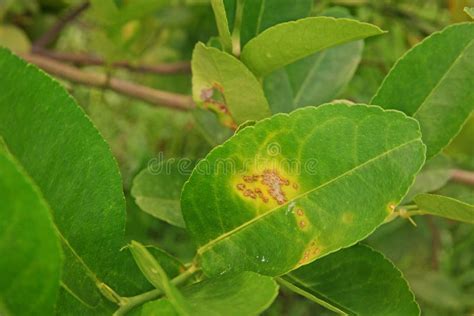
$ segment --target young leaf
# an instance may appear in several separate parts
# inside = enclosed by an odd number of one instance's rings
[[[222,44],[224,51],[231,53],[232,51],[232,41],[230,32],[227,19],[224,5],[223,0],[211,0],[211,3],[214,13],[218,30],[219,32],[221,44]]]
[[[194,162],[187,160],[181,160],[171,163],[166,161],[153,164],[149,164],[149,167],[138,174],[134,179],[131,193],[140,208],[151,215],[179,227],[185,227],[180,208],[180,198],[182,187],[189,176],[194,166]]]
[[[310,13],[313,2],[312,0],[289,1],[285,0],[246,0],[245,2],[242,19],[242,25],[240,33],[241,44],[243,48],[247,42],[268,28],[278,24],[307,17]]]
[[[349,19],[337,19],[329,17],[311,17],[292,22],[283,23],[270,28],[265,31],[247,43],[242,52],[241,59],[257,77],[264,76],[279,68],[292,63],[300,59],[327,48],[384,33],[381,29],[373,25]]]
[[[419,315],[420,311],[412,293],[401,273],[393,264],[380,253],[366,246],[358,245],[339,251],[292,272],[283,278],[290,282],[300,289],[306,297],[317,302],[321,301],[326,302],[345,313],[352,315]]]
[[[464,9],[464,13],[465,11],[467,15],[468,14],[473,20],[474,18],[474,7],[465,7]]]
[[[469,223],[474,223],[474,205],[452,198],[445,196],[430,194],[421,194],[416,196],[414,200],[424,215],[425,214],[429,214],[443,217],[448,218],[454,220],[461,221]]]
[[[283,112],[288,113],[297,108],[310,105],[314,106],[334,100],[338,96],[348,83],[354,74],[361,58],[364,45],[362,40],[353,42],[327,49],[302,59],[281,69],[279,69],[264,78],[264,90],[271,107],[273,113]],[[338,17],[350,17],[349,13],[344,11],[340,12],[332,12],[328,11],[327,13],[338,14]]]
[[[33,314],[46,315],[53,315],[59,289],[62,259],[59,241],[52,220],[49,208],[35,186],[22,169],[4,150],[0,147],[0,281],[0,315],[29,315]]]
[[[278,287],[272,278],[260,275],[250,272],[243,272],[236,274],[227,274],[197,283],[182,289],[182,293],[191,309],[192,315],[201,316],[211,316],[226,315],[230,316],[251,315],[258,315],[269,307],[278,294]],[[169,304],[163,303],[164,299],[162,299],[145,304],[131,315],[154,315],[158,311],[169,311]],[[168,315],[176,315],[171,312]]]
[[[149,282],[164,293],[179,315],[189,315],[189,308],[187,303],[176,287],[176,286],[171,283],[166,272],[147,249],[141,244],[135,241],[132,241],[129,248],[138,266]]]
[[[327,104],[318,108],[308,107],[295,111],[288,115],[277,115],[242,130],[199,162],[183,189],[181,204],[184,219],[191,235],[199,246],[198,253],[205,273],[213,275],[226,271],[253,271],[268,275],[280,275],[329,253],[357,242],[372,232],[391,212],[405,194],[424,161],[424,147],[417,122],[396,111],[384,111],[378,107],[359,105]]]
[[[54,220],[63,248],[65,258],[61,283],[63,293],[59,297],[68,301],[58,305],[64,313],[71,313],[71,309],[100,305],[103,299],[99,290],[105,281],[111,288],[120,289],[121,294],[135,295],[151,287],[135,267],[130,254],[118,251],[124,243],[123,236],[125,225],[125,208],[121,180],[118,168],[109,148],[90,121],[63,88],[56,82],[33,66],[29,65],[5,49],[0,49],[0,68],[2,72],[0,79],[0,85],[5,92],[0,99],[0,134],[9,150],[33,181],[52,210]]]
[[[225,113],[229,111],[231,116],[237,125],[249,120],[258,120],[270,116],[270,112],[269,107],[260,84],[251,72],[238,60],[234,57],[218,50],[214,48],[206,47],[202,43],[198,43],[194,50],[192,59],[193,85],[193,96],[196,103],[204,107],[217,107],[217,110]]]
[[[459,131],[474,107],[474,75],[474,23],[465,23],[450,26],[443,30],[428,37],[409,51],[406,55],[399,60],[385,79],[371,103],[390,109],[398,109],[415,118],[420,122],[424,142],[427,146],[427,158],[432,157],[443,149]]]

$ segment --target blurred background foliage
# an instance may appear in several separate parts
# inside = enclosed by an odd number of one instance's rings
[[[84,66],[82,70],[102,73],[161,90],[187,95],[191,95],[191,77],[189,73],[157,74],[130,71],[113,67],[112,62],[125,60],[132,65],[169,63],[189,61],[196,41],[206,42],[217,33],[212,10],[207,0],[91,0],[88,9],[64,27],[47,49],[56,52],[86,54],[102,58],[105,64]],[[210,131],[198,112],[183,112],[155,106],[102,89],[62,81],[110,144],[121,169],[128,208],[128,237],[147,243],[155,243],[184,260],[191,260],[195,250],[184,230],[166,224],[141,211],[130,195],[131,183],[138,172],[145,168],[150,160],[162,152],[165,159],[182,157],[200,159],[216,144],[215,133],[229,134],[218,127]],[[474,226],[426,216],[415,218],[416,228],[408,220],[399,219],[381,227],[366,242],[387,255],[403,271],[414,291],[425,315],[465,315],[474,313]],[[465,6],[474,6],[474,0],[324,0],[313,3],[312,16],[329,9],[352,15],[357,20],[373,23],[388,31],[386,35],[367,39],[359,66],[352,80],[338,98],[367,104],[394,63],[411,47],[430,34],[450,24],[470,20],[463,10]],[[8,47],[22,55],[34,50],[35,43],[59,20],[84,1],[78,0],[0,0],[0,44]],[[474,170],[474,115],[443,154],[441,161],[425,171],[431,191],[439,190],[452,196],[461,196],[474,201],[474,188],[451,182],[444,175],[453,167]],[[284,291],[266,314],[271,315],[307,315],[328,313],[306,300]]]

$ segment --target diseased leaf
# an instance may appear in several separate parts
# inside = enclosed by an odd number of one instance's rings
[[[451,26],[426,38],[419,44],[414,47],[396,63],[384,81],[371,103],[390,109],[398,109],[415,118],[420,122],[424,142],[427,146],[427,157],[429,158],[440,152],[460,130],[474,108],[474,89],[465,88],[474,86],[474,23],[465,23]]]
[[[466,203],[456,199],[444,196],[432,194],[421,194],[415,197],[415,202],[423,213],[448,218],[454,220],[466,222],[470,223],[474,223],[474,205]]]
[[[339,251],[298,269],[283,278],[292,283],[308,294],[307,298],[315,297],[317,301],[322,300],[329,303],[349,315],[420,315],[420,310],[408,285],[401,273],[391,262],[378,252],[366,246],[358,245]]]
[[[6,146],[38,188],[51,209],[56,227],[63,247],[64,261],[58,307],[58,313],[70,313],[74,310],[88,309],[89,314],[104,307],[102,295],[98,288],[103,286],[104,282],[124,295],[134,295],[149,289],[149,285],[135,266],[131,255],[127,252],[118,252],[124,243],[123,235],[125,226],[125,209],[121,178],[116,162],[112,156],[109,148],[90,121],[61,86],[36,68],[26,63],[5,49],[0,49],[0,86],[4,92],[0,97],[0,134]]]
[[[346,86],[354,74],[361,58],[364,45],[362,40],[353,42],[327,49],[302,59],[281,69],[279,69],[264,78],[264,89],[273,113],[283,112],[288,113],[297,108],[310,105],[314,106],[334,100],[342,91]],[[338,17],[350,17],[349,13],[344,11],[340,12],[336,12],[328,11],[327,14],[323,11],[323,15],[332,14],[338,14]]]
[[[182,159],[178,161],[163,161],[149,164],[148,167],[138,174],[134,179],[131,193],[140,208],[151,215],[157,218],[179,227],[185,227],[184,221],[182,217],[180,205],[180,198],[182,187],[190,175],[195,163],[188,159]]]
[[[219,113],[224,115],[229,113],[233,121],[238,125],[248,120],[258,120],[269,116],[270,112],[269,107],[260,84],[254,76],[239,60],[232,56],[216,49],[204,46],[202,43],[198,43],[194,50],[192,59],[193,85],[193,95],[195,102],[205,108],[213,108]]]
[[[232,41],[230,32],[227,19],[224,5],[223,0],[211,0],[211,4],[215,15],[216,22],[220,37],[220,41],[224,50],[225,51],[231,53],[232,51]]]
[[[22,169],[4,149],[0,148],[0,271],[0,315],[52,315],[59,291],[60,277],[62,261],[61,251],[58,237],[55,231],[50,212],[49,207],[35,186]]]
[[[295,111],[288,115],[277,115],[242,130],[199,162],[183,189],[181,204],[184,219],[189,232],[199,247],[198,252],[203,269],[208,276],[228,271],[252,271],[273,276],[283,274],[327,254],[348,246],[364,238],[383,222],[406,193],[416,174],[424,162],[424,147],[417,122],[396,111],[384,111],[378,107],[359,105],[327,104],[318,108],[308,107]]]
[[[260,275],[250,272],[244,272],[236,274],[227,274],[214,278],[205,280],[182,289],[182,293],[191,309],[192,315],[201,316],[213,316],[226,315],[230,316],[251,315],[258,315],[271,305],[278,293],[278,287],[272,278]],[[164,299],[160,299],[146,304],[134,311],[133,315],[154,315],[153,312],[157,310],[169,310],[169,304],[163,303]],[[176,315],[170,312],[169,315]]]
[[[268,28],[278,24],[307,17],[311,10],[313,2],[312,0],[300,0],[296,1],[278,0],[246,0],[245,2],[242,19],[242,25],[240,33],[241,45],[243,48],[247,42]]]
[[[242,52],[241,59],[256,76],[264,76],[277,69],[322,50],[338,45],[384,33],[381,29],[373,25],[349,19],[337,19],[329,17],[311,17],[296,21],[279,24],[268,29],[247,43]]]

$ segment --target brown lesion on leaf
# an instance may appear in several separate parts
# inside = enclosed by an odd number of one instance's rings
[[[254,200],[264,205],[269,205],[264,209],[269,209],[276,205],[282,205],[288,202],[291,197],[295,196],[297,191],[291,183],[297,183],[285,176],[275,168],[266,168],[259,172],[249,173],[239,176],[236,180],[235,188],[236,188],[241,197],[245,199]]]
[[[202,102],[204,108],[213,112],[217,115],[222,124],[234,130],[236,130],[238,126],[234,120],[227,106],[227,103],[224,92],[224,88],[218,83],[214,82],[210,88],[201,89],[200,98]]]
[[[342,215],[342,222],[345,224],[349,224],[353,223],[354,219],[354,213],[352,212],[344,212]]]
[[[305,249],[298,264],[298,266],[300,266],[311,262],[317,258],[321,253],[322,248],[318,245],[316,240],[312,240]]]
[[[304,211],[303,208],[299,207],[295,207],[293,213],[294,211],[294,213],[298,228],[303,231],[307,231],[310,228],[311,224]]]

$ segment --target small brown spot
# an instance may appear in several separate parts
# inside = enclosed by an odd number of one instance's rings
[[[304,214],[303,210],[301,209],[297,209],[296,214],[299,216],[303,216]]]
[[[240,183],[236,185],[237,189],[241,191],[243,191],[245,188],[245,184],[241,183]]]
[[[304,228],[306,226],[306,222],[304,221],[300,221],[299,224],[300,228]]]
[[[297,183],[293,183],[292,186],[296,191],[299,187]]]

